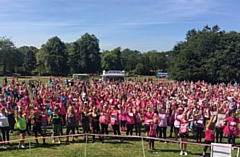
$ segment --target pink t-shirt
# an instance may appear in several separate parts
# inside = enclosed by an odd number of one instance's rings
[[[152,136],[156,136],[157,134],[157,124],[151,123],[150,124],[150,128],[149,135]]]
[[[167,114],[165,113],[161,114],[159,114],[159,117],[160,121],[158,125],[160,127],[167,127]]]
[[[152,120],[153,118],[153,113],[149,112],[145,112],[144,115],[144,124],[149,124],[148,121],[148,120]]]
[[[126,124],[134,124],[135,123],[134,118],[134,114],[131,112],[127,113],[127,114],[126,118],[127,116],[126,120]]]

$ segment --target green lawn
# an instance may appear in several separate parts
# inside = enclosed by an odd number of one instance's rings
[[[124,143],[121,143],[117,140],[113,139],[105,140],[105,144],[101,144],[96,136],[96,142],[92,144],[91,141],[92,137],[90,135],[90,139],[87,145],[83,139],[83,137],[79,137],[75,139],[75,143],[65,143],[66,138],[62,138],[63,144],[52,144],[50,139],[47,140],[48,145],[42,145],[42,140],[39,140],[40,145],[37,148],[35,145],[35,140],[30,141],[26,141],[26,148],[20,150],[17,148],[18,142],[11,143],[7,150],[0,148],[0,156],[11,157],[16,157],[14,156],[23,157],[30,157],[28,156],[37,157],[43,157],[43,155],[47,157],[57,157],[55,156],[64,157],[79,157],[84,156],[85,148],[86,145],[86,153],[88,157],[126,157],[124,156],[131,157],[143,157],[143,152],[141,139],[137,140],[138,139],[124,139]],[[164,157],[175,156],[173,157],[179,156],[179,144],[175,143],[171,143],[163,144],[165,143],[155,141],[155,147],[157,151],[151,153],[147,151],[147,143],[144,139],[144,148],[146,157]],[[199,157],[203,149],[203,146],[195,145],[188,145],[188,156],[193,157]],[[11,140],[19,139],[16,130],[14,134],[10,136]],[[233,150],[233,156],[235,157],[238,150]],[[237,143],[240,143],[240,139],[237,139]],[[27,136],[27,138],[31,138],[33,136]],[[31,146],[31,149],[29,149],[29,142]],[[48,132],[49,134],[51,130],[49,128]],[[125,135],[125,132],[122,132],[122,135]]]

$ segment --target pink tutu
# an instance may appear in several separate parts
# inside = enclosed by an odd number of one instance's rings
[[[124,121],[126,121],[126,115],[127,114],[123,113],[119,115],[119,120]]]
[[[239,133],[239,128],[235,129],[237,130],[231,131],[229,128],[229,126],[225,126],[224,131],[223,129],[224,133],[225,134],[229,136],[230,135],[238,136],[240,132]]]

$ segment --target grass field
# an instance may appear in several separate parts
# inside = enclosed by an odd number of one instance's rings
[[[26,141],[26,148],[19,150],[17,147],[17,142],[11,143],[7,150],[1,149],[0,147],[0,156],[3,157],[16,157],[14,156],[23,157],[30,157],[28,156],[37,157],[44,157],[42,156],[51,157],[70,157],[68,156],[75,157],[84,156],[85,145],[86,147],[87,156],[92,157],[141,157],[143,156],[143,152],[141,139],[137,140],[138,139],[124,139],[124,143],[121,143],[117,140],[113,139],[107,140],[106,139],[104,144],[102,144],[98,141],[98,137],[96,137],[96,142],[92,144],[91,141],[92,137],[90,135],[90,139],[87,145],[83,139],[83,137],[79,137],[75,139],[75,143],[65,143],[66,138],[62,138],[63,144],[52,144],[50,139],[47,140],[48,145],[43,145],[41,140],[39,140],[40,145],[35,147],[35,142],[33,139],[30,144],[32,149],[29,149],[29,141]],[[155,147],[157,151],[151,153],[147,151],[147,143],[145,140],[144,143],[145,157],[162,157],[179,156],[179,144],[175,143],[167,143],[165,144],[161,142],[155,141]],[[193,157],[198,157],[202,154],[203,146],[193,145],[188,145],[188,156]],[[13,135],[10,136],[11,140],[18,139],[17,131],[15,131]],[[235,157],[238,150],[233,150],[233,156]],[[237,138],[237,142],[239,145],[240,140]],[[122,132],[122,135],[125,135],[125,132]],[[28,139],[33,136],[27,136]],[[49,128],[49,133],[51,131]]]
[[[77,137],[75,143],[68,143],[56,144],[52,144],[50,139],[47,140],[48,145],[42,145],[42,140],[39,140],[40,146],[36,147],[34,139],[31,142],[31,149],[29,149],[29,141],[25,141],[27,146],[24,150],[19,150],[17,147],[18,143],[16,142],[10,144],[7,151],[0,147],[0,157],[34,157],[80,157],[84,156],[84,152],[86,144],[82,137]],[[124,139],[124,143],[119,143],[119,141],[114,139],[106,140],[104,144],[102,144],[98,141],[98,137],[96,137],[96,142],[92,144],[91,141],[91,136],[90,140],[87,144],[86,151],[88,157],[142,157],[143,155],[142,143],[140,139],[138,140]],[[144,143],[145,157],[176,157],[180,156],[179,153],[179,144],[175,143],[171,143],[163,144],[165,143],[155,141],[155,147],[157,151],[151,153],[147,151],[147,143],[145,140]],[[197,145],[188,145],[187,151],[189,157],[198,157],[202,154],[203,146]],[[10,137],[11,140],[20,139],[16,130]],[[237,150],[233,150],[233,156],[236,157]],[[47,79],[40,78],[46,84]],[[236,142],[239,146],[240,142],[239,137]],[[25,138],[31,138],[34,136],[28,136]],[[49,128],[48,133],[50,134],[51,130]],[[125,135],[125,132],[122,132],[122,135]],[[62,138],[62,141],[65,141],[65,138]],[[167,134],[169,136],[169,128]],[[191,138],[190,141],[194,141]],[[0,77],[0,82],[2,79]],[[33,79],[38,79],[37,77]],[[226,143],[226,138],[224,140]],[[65,128],[64,131],[65,134]],[[207,151],[210,152],[210,150]]]

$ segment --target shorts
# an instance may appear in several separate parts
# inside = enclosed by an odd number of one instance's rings
[[[179,132],[179,127],[177,128],[178,127],[174,127],[174,132]]]
[[[144,125],[145,131],[145,132],[149,132],[150,130],[150,125],[146,124]]]
[[[182,133],[184,134],[179,134],[179,137],[182,138],[188,138],[188,134],[186,133]]]
[[[22,130],[18,129],[19,133],[19,134],[23,134],[26,133],[27,130],[25,129],[26,130]]]

